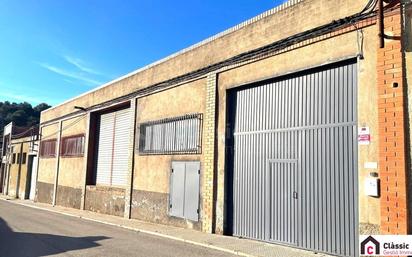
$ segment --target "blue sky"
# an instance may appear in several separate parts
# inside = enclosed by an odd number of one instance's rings
[[[27,102],[36,105],[42,102],[54,105],[87,91],[180,50],[259,14],[280,4],[284,0],[230,0],[220,1],[180,0],[170,1],[148,0],[123,1],[106,0],[0,0],[0,101]]]

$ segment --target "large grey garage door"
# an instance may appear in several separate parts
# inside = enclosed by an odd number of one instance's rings
[[[356,63],[346,62],[297,74],[273,82],[243,89],[234,92],[234,124],[233,209],[233,233],[237,236],[291,245],[302,248],[345,256],[355,256],[357,251],[358,225],[357,198],[357,111],[357,74]]]

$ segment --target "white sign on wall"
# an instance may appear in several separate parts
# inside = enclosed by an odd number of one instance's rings
[[[364,164],[364,168],[367,169],[377,169],[378,167],[378,166],[377,162],[365,162]]]
[[[370,131],[369,127],[360,127],[358,130],[358,144],[361,145],[369,145],[371,140]]]
[[[377,178],[366,178],[364,182],[364,186],[365,194],[368,196],[378,197],[379,195],[379,179]]]

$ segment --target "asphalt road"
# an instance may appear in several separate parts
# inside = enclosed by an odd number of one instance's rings
[[[50,256],[114,256],[170,257],[176,256],[219,256],[223,257],[232,255],[218,251],[173,240],[154,236],[108,225],[93,222],[23,206],[10,203],[0,200],[0,257],[27,257]]]

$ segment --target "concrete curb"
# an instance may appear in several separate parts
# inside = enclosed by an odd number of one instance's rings
[[[115,226],[118,227],[138,232],[160,237],[182,242],[211,249],[232,254],[239,256],[252,257],[257,257],[259,256],[249,254],[242,252],[228,249],[208,244],[194,241],[172,236],[156,232],[140,229],[139,229],[124,225],[108,222],[97,219],[90,218],[79,215],[67,213],[62,211],[59,211],[41,207],[28,204],[21,203],[19,202],[15,202],[14,199],[8,199],[0,197],[0,201],[1,200],[14,204],[50,212],[72,217],[78,218],[107,225]]]

